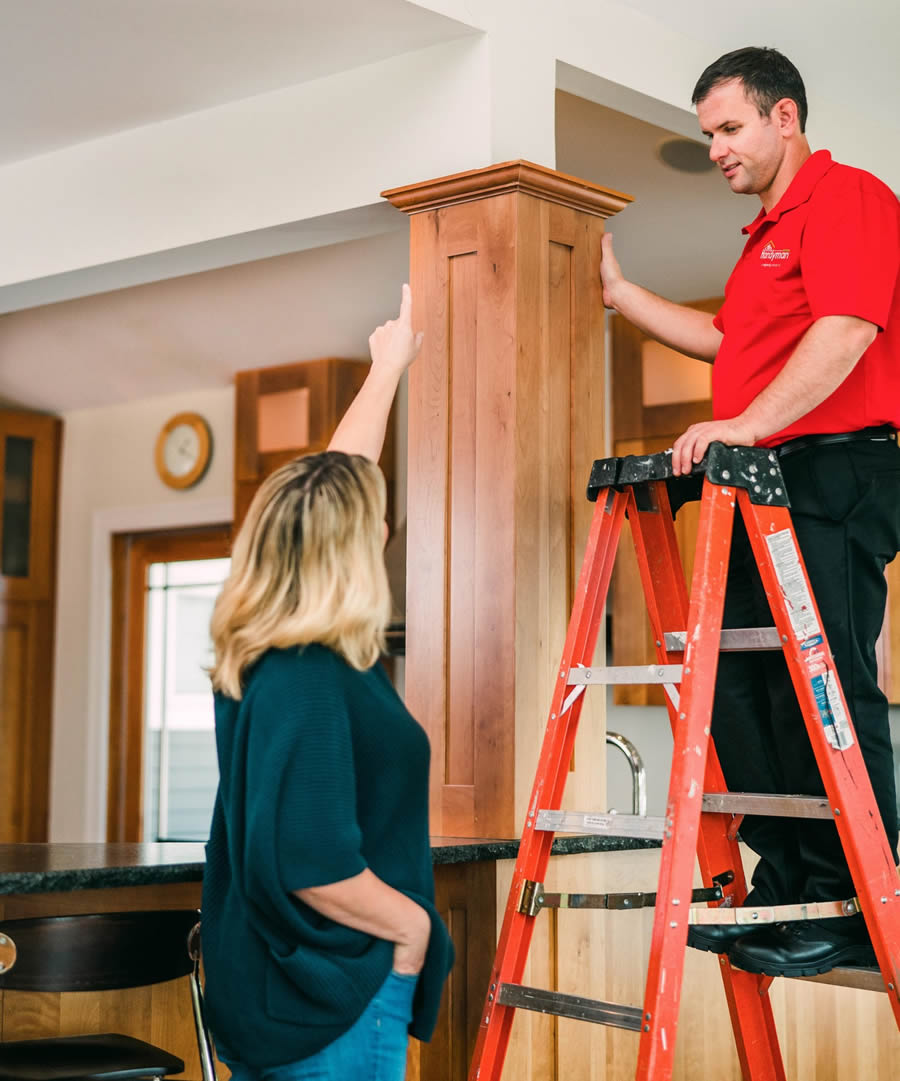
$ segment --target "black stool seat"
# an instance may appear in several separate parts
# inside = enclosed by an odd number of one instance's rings
[[[0,1044],[0,1080],[5,1081],[135,1081],[139,1079],[158,1078],[185,1071],[185,1064],[182,1060],[149,1043],[119,1034],[92,1035],[6,1042]]]
[[[192,974],[194,965],[187,942],[200,917],[195,909],[107,913],[0,920],[0,940],[5,951],[4,971],[0,972],[0,988],[4,993],[23,991],[96,992],[150,985]],[[0,1041],[0,1081],[144,1081],[184,1072],[185,1062],[157,1046],[123,1034],[87,1034],[36,1039]]]

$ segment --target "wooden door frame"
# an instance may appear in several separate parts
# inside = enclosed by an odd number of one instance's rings
[[[106,832],[108,841],[142,842],[143,802],[144,663],[147,583],[147,569],[151,563],[228,557],[231,550],[231,524],[224,524],[149,532],[114,533],[111,537],[112,564],[107,801]]]

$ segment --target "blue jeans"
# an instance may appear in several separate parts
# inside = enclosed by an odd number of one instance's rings
[[[412,1017],[412,1003],[418,977],[392,971],[360,1017],[348,1031],[314,1055],[296,1062],[257,1072],[240,1063],[227,1063],[232,1072],[232,1081],[404,1081],[408,1038],[407,1029]]]

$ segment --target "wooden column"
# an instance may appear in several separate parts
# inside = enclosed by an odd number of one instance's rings
[[[518,835],[531,785],[591,510],[584,495],[591,462],[604,454],[604,322],[599,273],[602,221],[628,204],[629,197],[521,160],[385,192],[385,198],[411,215],[411,273],[415,325],[425,330],[424,351],[410,372],[406,693],[408,706],[429,732],[432,745],[432,833],[484,837]],[[584,773],[597,803],[603,796],[603,705],[581,715],[599,749]]]

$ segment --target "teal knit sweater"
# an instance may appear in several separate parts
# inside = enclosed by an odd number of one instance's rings
[[[426,734],[406,710],[379,664],[360,673],[324,646],[312,645],[302,649],[268,650],[249,673],[241,701],[215,695],[216,734],[220,775],[204,874],[202,932],[208,1017],[221,1057],[263,1070],[314,1055],[353,1025],[389,973],[394,945],[327,919],[299,900],[292,891],[347,879],[367,868],[424,907],[432,918],[432,935],[415,996],[411,1034],[426,1041],[433,1032],[443,984],[452,962],[452,944],[435,907],[428,819],[428,774],[430,750]]]

